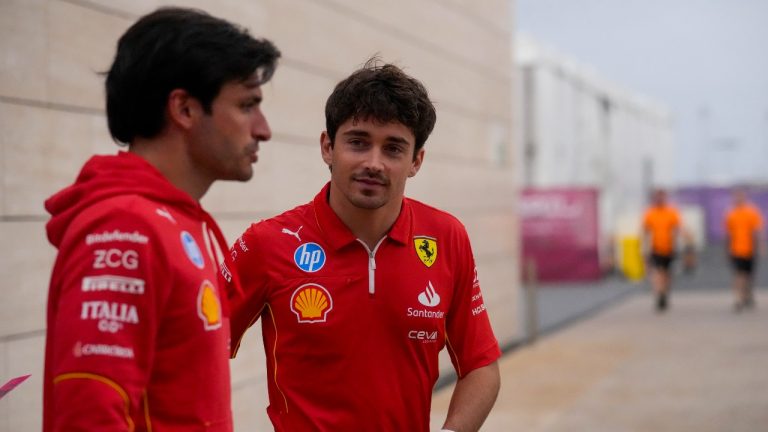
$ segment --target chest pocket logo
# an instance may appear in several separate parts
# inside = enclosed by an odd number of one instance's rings
[[[306,272],[315,272],[319,270],[325,265],[326,255],[322,247],[315,243],[310,242],[300,245],[296,250],[294,254],[294,260],[297,266],[302,270]]]
[[[290,308],[296,314],[299,323],[304,323],[325,322],[328,314],[333,309],[332,299],[329,292],[323,287],[317,284],[309,283],[298,287],[291,297]]]
[[[437,242],[435,238],[424,236],[418,236],[413,239],[416,252],[422,263],[428,267],[432,266],[436,260],[438,251],[437,246]]]

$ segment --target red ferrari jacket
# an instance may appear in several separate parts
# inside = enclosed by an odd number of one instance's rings
[[[455,217],[406,197],[394,226],[373,250],[357,239],[327,204],[328,185],[311,202],[275,217],[252,225],[234,245],[222,271],[225,281],[238,279],[244,293],[231,298],[233,340],[238,344],[243,334],[257,319],[261,318],[268,373],[269,406],[267,411],[277,432],[306,431],[348,432],[371,431],[428,431],[432,389],[438,377],[438,353],[446,346],[459,377],[496,360],[501,354],[489,323],[466,230]]]
[[[150,164],[134,154],[122,152],[115,156],[94,156],[84,166],[75,183],[46,201],[46,209],[53,215],[46,227],[49,240],[59,250],[51,279],[48,302],[44,386],[44,431],[232,431],[229,364],[229,324],[217,278],[218,268],[205,235],[224,241],[215,223],[192,197],[172,185]]]

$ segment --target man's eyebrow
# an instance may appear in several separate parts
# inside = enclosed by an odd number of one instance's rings
[[[354,129],[343,132],[342,135],[348,136],[363,137],[369,137],[371,136],[369,132],[362,130],[361,130]]]

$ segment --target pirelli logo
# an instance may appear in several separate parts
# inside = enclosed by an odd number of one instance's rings
[[[141,279],[112,275],[101,275],[103,276],[84,277],[82,280],[82,292],[101,292],[105,291],[131,294],[136,295],[142,295],[145,291],[145,281]]]

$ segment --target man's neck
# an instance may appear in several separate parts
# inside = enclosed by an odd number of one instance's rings
[[[373,250],[380,240],[384,237],[394,224],[399,215],[402,204],[402,200],[389,203],[384,206],[377,209],[364,209],[356,207],[351,203],[339,192],[334,190],[333,185],[331,185],[329,200],[330,207],[355,236],[366,244],[370,250]]]
[[[194,200],[199,201],[211,186],[212,181],[207,179],[194,169],[188,156],[183,141],[162,133],[160,137],[151,139],[137,138],[130,144],[129,151],[143,158],[158,170],[173,185],[189,194]]]

